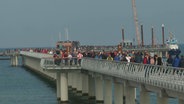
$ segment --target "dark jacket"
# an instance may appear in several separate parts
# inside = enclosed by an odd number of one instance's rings
[[[180,63],[180,61],[179,57],[175,57],[177,58],[174,58],[172,65],[174,67],[179,67]]]
[[[180,61],[180,65],[179,66],[183,68],[184,68],[184,58],[181,58]]]
[[[157,61],[157,65],[162,65],[163,63],[162,62],[162,58],[160,57],[158,57]]]

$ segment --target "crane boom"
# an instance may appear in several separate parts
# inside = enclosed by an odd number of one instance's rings
[[[132,4],[133,12],[134,20],[136,32],[136,35],[138,46],[140,46],[140,36],[138,22],[137,13],[136,9],[135,0],[132,0]]]

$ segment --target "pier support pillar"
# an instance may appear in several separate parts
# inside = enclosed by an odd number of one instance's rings
[[[60,76],[60,90],[61,100],[60,98],[61,103],[67,103],[68,101],[68,84],[67,80],[68,82],[67,77],[67,73],[61,73]]]
[[[124,85],[124,92],[125,100],[125,104],[136,104],[136,102],[135,99],[136,101],[135,97],[136,91],[134,87],[127,85],[129,84],[125,82]]]
[[[104,104],[112,104],[112,80],[108,79],[105,79],[104,82],[104,88],[105,86],[104,95],[105,93],[104,98]]]
[[[57,98],[59,101],[61,96],[60,95],[61,92],[60,87],[60,81],[61,83],[60,78],[61,78],[60,75],[62,73],[57,72],[56,75],[56,84],[57,94]]]
[[[11,66],[18,66],[18,55],[12,55],[11,58]]]
[[[89,91],[89,87],[88,84],[89,86],[88,79],[88,75],[84,74],[82,74],[82,96],[88,96]]]
[[[150,104],[150,98],[149,91],[148,93],[144,86],[141,86],[140,93],[140,104]]]
[[[72,73],[72,89],[74,93],[77,89],[77,81],[78,83],[76,73]]]
[[[157,98],[157,104],[168,104],[168,98],[164,96],[160,96],[158,93]]]
[[[68,73],[68,88],[71,89],[72,87],[72,73]]]
[[[104,103],[103,92],[104,88],[103,90],[103,79],[99,77],[95,77],[95,91],[96,99],[96,103],[100,104],[98,103]]]
[[[115,104],[123,104],[123,89],[122,84],[118,83],[114,83],[114,100]]]
[[[89,78],[89,99],[95,99],[95,81],[93,77],[91,76],[87,77]]]
[[[183,99],[179,99],[178,102],[178,104],[184,104],[184,100]]]
[[[75,74],[77,75],[77,95],[82,96],[82,76],[80,72]]]
[[[24,66],[25,66],[25,59],[26,58],[22,57],[21,65]]]

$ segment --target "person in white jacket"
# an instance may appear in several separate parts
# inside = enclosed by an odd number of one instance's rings
[[[73,61],[71,53],[68,54],[68,59],[70,63],[71,66],[73,62]]]
[[[129,62],[130,62],[131,57],[130,56],[128,53],[126,57],[125,57],[128,63]]]

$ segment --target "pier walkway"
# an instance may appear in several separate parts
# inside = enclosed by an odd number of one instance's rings
[[[150,98],[149,93],[152,92],[157,93],[157,104],[168,104],[168,98],[177,98],[179,103],[180,104],[184,104],[184,69],[164,66],[149,65],[133,63],[122,62],[118,62],[103,60],[88,58],[83,58],[82,61],[81,66],[72,64],[62,64],[62,63],[58,66],[54,64],[54,60],[51,55],[31,52],[23,52],[22,50],[21,54],[23,58],[24,64],[35,69],[41,73],[44,73],[56,79],[57,85],[57,96],[60,101],[65,103],[68,102],[68,87],[71,88],[82,95],[86,95],[90,98],[95,98],[97,103],[112,104],[112,96],[114,96],[114,104],[136,104],[135,98],[136,92],[135,88],[140,88],[140,100],[139,104],[150,104]],[[112,86],[114,86],[114,94],[112,91]]]

